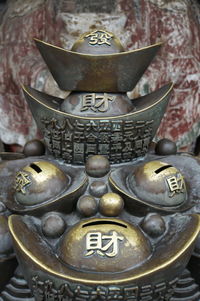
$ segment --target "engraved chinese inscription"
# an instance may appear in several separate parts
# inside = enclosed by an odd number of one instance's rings
[[[109,235],[104,235],[100,232],[92,232],[87,234],[86,237],[86,246],[87,252],[85,256],[89,256],[95,254],[95,252],[99,255],[101,256],[114,257],[118,254],[119,250],[119,241],[123,241],[124,237],[120,235],[115,231],[111,231],[113,232]]]
[[[167,182],[169,186],[170,191],[170,195],[168,196],[172,197],[177,193],[184,193],[186,189],[185,184],[185,182],[183,177],[179,172],[178,174],[168,178],[167,181]]]
[[[113,36],[112,34],[106,31],[102,30],[97,30],[95,31],[94,31],[85,36],[85,38],[89,38],[89,42],[88,43],[92,45],[98,45],[96,44],[100,45],[105,44],[110,46],[111,44],[110,42]]]
[[[43,281],[37,276],[33,276],[32,279],[33,285],[33,289],[34,297],[39,301],[96,301],[102,300],[107,301],[115,300],[128,301],[144,301],[163,300],[168,301],[172,297],[175,286],[176,287],[178,279],[176,278],[169,282],[163,282],[159,283],[154,286],[151,284],[139,287],[135,285],[121,287],[119,286],[97,286],[91,287],[79,285],[75,285],[66,282],[62,284],[57,288],[56,288],[54,283],[48,279]]]
[[[50,151],[56,158],[63,158],[65,162],[80,164],[86,161],[89,156],[99,154],[108,157],[111,163],[128,162],[134,158],[145,155],[148,149],[148,147],[153,135],[153,126],[154,120],[141,121],[113,120],[106,119],[96,120],[66,119],[62,121],[52,118],[53,119],[42,118],[42,122],[45,128],[44,133],[44,137]]]
[[[82,104],[81,111],[84,111],[91,110],[95,112],[104,112],[108,111],[109,107],[109,101],[111,102],[115,100],[115,96],[112,96],[106,93],[105,93],[102,95],[100,95],[95,93],[91,93],[89,94],[83,95],[82,100]]]
[[[14,187],[17,192],[23,192],[21,193],[26,194],[26,192],[25,187],[32,182],[30,180],[28,177],[28,173],[27,175],[26,173],[21,171],[16,174],[15,185],[15,187]]]

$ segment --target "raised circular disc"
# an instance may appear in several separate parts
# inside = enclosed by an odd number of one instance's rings
[[[117,272],[132,268],[137,265],[145,261],[151,254],[151,246],[148,239],[143,234],[139,228],[129,224],[124,221],[117,219],[89,219],[91,220],[81,222],[72,228],[65,236],[60,246],[58,253],[59,258],[64,262],[80,270],[86,271],[107,272]]]

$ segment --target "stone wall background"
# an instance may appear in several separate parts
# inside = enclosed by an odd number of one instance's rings
[[[200,3],[196,0],[100,0],[11,0],[7,0],[5,9],[0,11],[0,138],[4,143],[24,145],[26,141],[38,136],[39,132],[24,99],[21,89],[21,84],[26,84],[54,95],[65,97],[66,92],[60,91],[48,71],[34,44],[33,39],[35,37],[53,44],[69,49],[80,34],[91,29],[104,28],[115,33],[121,40],[124,46],[129,50],[146,46],[161,40],[165,42],[161,50],[138,84],[134,91],[129,94],[135,97],[145,94],[158,88],[169,81],[174,81],[174,91],[167,111],[158,131],[156,139],[164,137],[174,140],[178,145],[186,149],[190,148],[191,144],[200,133],[200,16]]]

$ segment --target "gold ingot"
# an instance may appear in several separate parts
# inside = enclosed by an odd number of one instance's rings
[[[100,54],[110,54],[123,52],[125,51],[120,41],[113,33],[103,30],[99,29],[101,30],[96,30],[92,32],[88,32],[81,35],[78,39],[73,45],[71,51],[81,53],[97,55]]]
[[[76,288],[76,284],[89,286],[92,290],[99,286],[133,286],[133,282],[141,284],[146,283],[155,284],[162,279],[167,282],[171,280],[175,275],[179,275],[184,269],[191,256],[195,242],[199,234],[200,226],[200,218],[198,214],[186,215],[178,214],[172,215],[166,235],[161,239],[154,241],[154,246],[150,246],[148,239],[137,226],[130,224],[119,219],[93,219],[82,221],[66,232],[56,255],[55,248],[50,244],[44,243],[44,239],[37,227],[34,226],[32,216],[11,215],[9,218],[9,228],[12,235],[15,248],[18,257],[23,264],[23,268],[27,275],[28,280],[32,278],[37,270],[43,279],[47,279],[45,275],[52,275],[59,286],[68,282]],[[86,235],[92,232],[101,232],[102,236],[105,235],[113,236],[114,231],[125,240],[118,240],[118,253],[115,257],[102,256],[97,253],[97,248],[93,254],[86,256],[90,250],[86,248]],[[102,245],[99,250],[109,254],[111,250],[102,250]],[[89,264],[89,260],[93,259],[94,263]],[[137,264],[140,259],[142,264]],[[124,264],[121,262],[124,258]],[[91,266],[95,268],[92,271]]]
[[[170,207],[179,205],[186,201],[187,197],[187,193],[185,180],[183,176],[179,170],[173,166],[167,163],[159,161],[151,161],[141,165],[136,168],[129,178],[130,188],[136,195],[140,199],[146,202],[149,202],[158,205]]]
[[[119,219],[89,219],[91,220],[81,222],[76,225],[65,235],[61,243],[58,253],[58,257],[64,262],[80,270],[102,272],[119,272],[133,267],[147,260],[151,253],[151,246],[149,241],[143,234],[139,228]]]
[[[49,134],[49,130],[53,130],[52,126],[55,122],[61,130],[59,135],[60,137],[66,133],[74,138],[74,125],[78,122],[82,128],[88,127],[88,123],[94,125],[96,129],[101,128],[101,124],[105,122],[110,125],[113,123],[120,124],[126,124],[127,121],[136,124],[142,121],[140,120],[145,120],[146,124],[151,123],[151,132],[147,140],[145,131],[138,141],[145,138],[149,144],[155,134],[165,110],[168,102],[173,85],[172,84],[168,84],[157,90],[134,101],[136,109],[126,114],[121,115],[111,115],[106,117],[102,116],[102,113],[95,116],[78,116],[79,112],[68,113],[60,111],[60,106],[63,100],[46,94],[29,87],[24,87],[24,91],[26,99],[29,105],[35,120],[44,136],[44,140],[50,153],[55,154],[56,150],[53,144],[49,140],[48,136]],[[77,159],[76,154],[72,151],[72,156],[66,160],[63,155],[64,150],[66,146],[64,141],[62,138],[60,141],[61,154],[56,156],[63,158],[65,162],[75,164],[85,163],[87,157],[86,148],[84,148],[82,157]],[[117,163],[116,150],[111,147],[111,143],[110,141],[109,152],[107,155],[114,157],[113,162]],[[101,155],[99,138],[94,143],[96,146],[96,155]],[[125,160],[130,161],[137,156],[143,156],[147,150],[143,150],[140,154],[133,154],[133,156]],[[112,133],[110,126],[106,130],[105,134],[108,138]],[[83,135],[86,145],[89,145],[86,141],[86,133],[84,130]],[[91,127],[88,133],[93,135],[93,127]],[[50,122],[51,126],[49,127],[44,120],[48,120]],[[65,125],[61,131],[62,126],[60,125]]]
[[[124,207],[124,202],[120,195],[115,193],[110,192],[105,194],[104,194],[100,200],[99,205],[99,209],[102,214],[106,216],[118,216],[122,211]]]
[[[84,91],[107,92],[125,92],[130,91],[134,88],[144,72],[149,65],[160,48],[163,42],[159,42],[139,49],[124,52],[120,42],[116,42],[116,38],[114,36],[110,39],[111,45],[104,44],[100,45],[92,45],[85,35],[85,42],[81,43],[81,39],[70,51],[39,40],[35,38],[36,45],[53,77],[61,89],[66,91]]]
[[[57,196],[62,193],[69,183],[69,180],[62,170],[52,163],[47,161],[38,161],[30,164],[26,166],[16,174],[15,183],[15,200],[21,204],[29,206],[30,205],[35,205],[49,200]]]

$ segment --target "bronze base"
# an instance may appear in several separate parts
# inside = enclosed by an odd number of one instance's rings
[[[174,290],[173,296],[163,300],[162,297],[158,297],[158,299],[154,300],[151,299],[151,296],[146,295],[145,297],[137,301],[196,301],[200,301],[200,292],[199,287],[190,273],[189,270],[185,269],[178,281],[175,288],[171,288]],[[18,267],[13,276],[0,295],[0,301],[38,301],[33,297],[25,279],[24,279],[19,266]],[[52,297],[45,296],[47,297],[42,301],[58,301],[50,298]],[[75,297],[73,300],[66,300],[60,299],[59,301],[80,301],[80,299]],[[100,299],[95,301],[101,301]],[[118,299],[113,299],[116,300]],[[82,301],[86,300],[81,300]]]
[[[174,291],[173,297],[169,300],[172,301],[199,301],[200,299],[200,292],[199,287],[195,282],[190,273],[187,269],[185,269],[180,278]]]
[[[27,301],[35,301],[35,298],[33,298],[30,290],[28,287],[27,283],[23,276],[23,275],[19,266],[18,266],[14,273],[13,277],[11,278],[9,282],[5,287],[3,291],[1,292],[0,297],[0,301],[18,301],[22,300]]]

